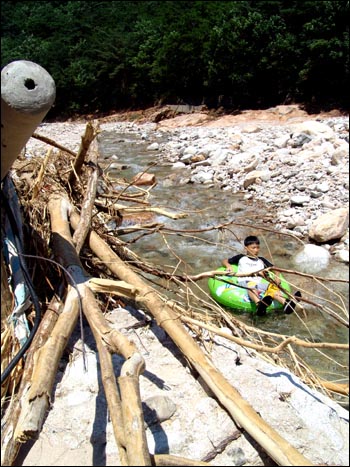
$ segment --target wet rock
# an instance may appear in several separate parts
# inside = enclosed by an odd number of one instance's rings
[[[148,185],[153,185],[156,181],[155,175],[154,174],[146,173],[141,173],[143,172],[139,173],[133,178],[133,184],[137,186]]]
[[[326,268],[329,264],[330,256],[329,252],[324,248],[320,246],[312,244],[305,244],[302,248],[294,257],[294,262],[298,270],[308,273],[312,274],[317,273],[321,270]]]

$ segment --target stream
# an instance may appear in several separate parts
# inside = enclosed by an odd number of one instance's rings
[[[113,162],[122,167],[109,171],[109,176],[130,181],[137,174],[146,170],[155,175],[157,183],[150,191],[149,203],[172,212],[185,212],[188,216],[175,220],[159,215],[154,215],[153,220],[173,230],[204,229],[230,222],[235,222],[221,231],[214,229],[198,233],[193,232],[186,235],[167,234],[164,241],[159,233],[144,235],[141,240],[130,244],[129,248],[144,260],[169,272],[185,273],[193,275],[212,270],[220,266],[223,258],[244,252],[242,245],[243,240],[247,235],[254,234],[259,236],[261,244],[260,254],[281,268],[294,270],[293,257],[302,244],[294,237],[274,231],[268,210],[250,200],[244,200],[243,193],[233,194],[205,184],[182,184],[168,185],[167,180],[170,176],[180,179],[190,175],[184,168],[174,169],[164,164],[153,165],[159,157],[159,152],[146,150],[150,143],[137,133],[117,133],[113,131],[103,131],[99,136],[100,165]],[[280,313],[270,314],[263,318],[245,312],[235,316],[247,324],[257,326],[266,331],[295,336],[310,341],[348,343],[348,329],[313,305],[304,304],[307,316],[303,321],[295,312],[291,315],[284,315]],[[323,379],[340,382],[348,382],[348,351],[323,349],[322,353],[327,355],[329,359],[321,358],[318,351],[298,347],[298,352],[305,360]],[[314,281],[305,277],[286,273],[285,278],[292,283],[292,290],[299,289],[316,303],[321,302],[328,305],[335,300],[334,292],[344,307],[349,301],[347,283]],[[331,259],[328,267],[320,271],[317,275],[322,277],[348,279],[348,265]],[[205,300],[210,300],[206,279],[198,283],[203,290],[202,295]],[[121,236],[125,242],[139,236],[140,232]],[[159,138],[169,139],[168,134],[161,134]]]

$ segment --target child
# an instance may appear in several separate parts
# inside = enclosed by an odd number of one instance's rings
[[[286,314],[290,314],[296,309],[300,311],[303,308],[293,300],[284,298],[281,291],[273,284],[269,284],[263,281],[264,276],[263,269],[274,266],[266,258],[259,256],[260,244],[258,237],[254,236],[249,236],[245,238],[244,243],[246,254],[240,254],[223,260],[222,264],[226,267],[228,273],[232,271],[231,265],[238,265],[237,273],[258,273],[254,276],[238,277],[238,284],[247,288],[249,297],[257,306],[257,315],[261,316],[266,314],[266,309],[275,299],[283,305],[283,310]],[[274,281],[278,286],[281,281],[277,276],[274,276]],[[295,294],[296,300],[302,295],[298,290]]]

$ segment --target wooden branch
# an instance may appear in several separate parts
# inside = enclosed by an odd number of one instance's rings
[[[22,398],[22,405],[23,409],[14,435],[16,442],[24,442],[33,437],[37,436],[41,428],[48,406],[59,361],[68,339],[75,326],[79,312],[77,291],[70,288],[65,304],[64,309],[57,322],[46,344],[37,352],[32,383]],[[53,232],[55,236],[54,248],[59,248],[57,256],[70,272],[69,280],[73,279],[78,286],[83,308],[92,326],[95,337],[101,348],[107,343],[114,350],[121,351],[125,358],[129,358],[135,351],[135,347],[117,331],[109,327],[102,314],[95,303],[93,295],[86,283],[87,275],[82,269],[79,259],[72,246],[72,238],[70,237],[67,213],[71,207],[66,199],[53,196],[49,202],[49,207]],[[113,401],[113,406],[109,408],[112,415],[114,427],[119,424],[121,417],[116,416],[115,402],[118,398],[116,387],[113,393],[107,383],[108,391],[106,395],[108,401]],[[121,459],[124,452],[121,448]],[[107,381],[111,380],[107,376]]]
[[[106,394],[107,405],[112,418],[114,431],[121,458],[130,465],[150,465],[142,408],[139,392],[138,380],[139,374],[145,367],[144,360],[138,352],[136,346],[118,331],[109,326],[97,304],[93,294],[88,285],[85,272],[81,271],[78,255],[69,248],[59,252],[62,264],[68,264],[71,277],[77,285],[82,302],[82,309],[88,321],[102,356],[102,370],[107,372],[102,378]],[[67,234],[68,228],[67,216],[71,208],[65,199],[53,196],[50,203],[53,225],[60,226],[61,232],[56,231],[57,239],[70,245],[74,240]],[[113,374],[113,366],[106,352],[117,353],[123,356],[126,360],[122,368],[121,395],[121,404],[118,395]],[[121,419],[123,423],[121,430],[120,426]],[[64,256],[67,251],[67,258]],[[60,242],[56,241],[56,245]]]
[[[54,147],[70,154],[74,156],[76,156],[76,153],[73,151],[57,143],[53,140],[47,137],[40,135],[37,133],[33,133],[32,137],[41,141]]]
[[[133,286],[129,284],[124,281],[120,281],[108,279],[100,278],[92,278],[88,280],[88,285],[93,292],[105,293],[114,294],[125,297],[135,299],[137,294],[140,291]]]
[[[181,321],[188,323],[190,323],[215,333],[216,334],[226,338],[242,346],[254,349],[258,351],[264,352],[277,353],[281,352],[287,345],[292,343],[302,347],[315,348],[327,348],[336,349],[349,350],[349,344],[331,343],[317,343],[307,342],[300,339],[294,336],[289,336],[278,345],[274,347],[270,347],[263,345],[255,344],[222,331],[217,327],[212,325],[208,325],[200,321],[190,318],[186,316],[181,316]]]
[[[320,380],[320,383],[327,389],[334,392],[347,396],[349,396],[349,384],[347,383],[336,383],[324,380]]]
[[[140,224],[124,227],[116,227],[116,228],[112,230],[119,236],[131,233],[131,232],[135,232],[144,230],[151,231],[148,233],[152,233],[158,231],[162,228],[164,224],[163,223],[153,222],[154,223],[144,224],[140,225]]]
[[[294,274],[299,276],[312,278],[325,282],[334,282],[345,283],[349,283],[349,280],[336,278],[331,278],[318,276],[293,270],[286,269],[273,266],[274,267],[267,268],[263,271],[267,271],[269,270],[286,273]]]
[[[232,273],[226,274],[225,271],[212,270],[208,271],[194,275],[190,275],[186,277],[192,281],[197,281],[201,279],[217,276],[237,277],[248,276],[252,276],[256,275],[256,272],[252,273]],[[281,272],[304,276],[305,277],[313,278],[325,281],[344,283],[348,283],[350,280],[341,279],[327,278],[299,272],[294,270],[285,269],[276,267],[271,267],[260,270],[266,272],[270,271],[277,272]]]
[[[108,207],[114,209],[115,211],[119,210],[123,213],[128,213],[130,214],[142,212],[153,212],[160,215],[165,216],[172,219],[177,219],[184,218],[189,215],[185,213],[173,213],[167,210],[160,208],[148,206],[129,207],[118,203],[114,203],[112,204],[108,204]],[[97,199],[95,203],[98,206],[104,206],[107,204]]]
[[[47,164],[51,156],[52,152],[52,148],[50,148],[47,153],[43,162],[41,166],[37,177],[31,189],[33,191],[31,201],[33,201],[37,196],[39,192],[39,188],[43,178]]]
[[[231,434],[230,435],[225,437],[213,450],[204,456],[203,461],[208,462],[214,459],[218,454],[222,453],[231,442],[237,439],[242,435],[241,431],[237,430]]]
[[[91,143],[97,135],[94,124],[90,122],[88,122],[85,129],[85,132],[82,138],[78,153],[76,157],[74,164],[73,169],[69,176],[68,183],[72,188],[76,180],[80,175],[82,166],[89,147]]]
[[[122,408],[124,427],[125,442],[129,464],[132,466],[140,466],[151,465],[150,456],[147,444],[147,440],[144,425],[144,419],[141,399],[139,387],[139,374],[144,368],[144,359],[138,354],[134,354],[123,366],[120,377],[118,379],[122,401],[128,401],[128,403],[123,403]]]
[[[81,209],[79,225],[73,236],[73,242],[78,253],[80,253],[82,247],[85,241],[88,230],[91,225],[92,214],[96,195],[98,175],[99,175],[99,169],[97,165],[98,157],[98,149],[96,137],[92,142],[89,149],[89,162],[92,162],[92,167],[89,166],[87,169],[89,176],[85,194]]]
[[[118,392],[116,388],[116,381],[115,372],[112,359],[112,355],[104,344],[103,340],[97,337],[96,341],[97,349],[99,356],[102,383],[105,391],[109,413],[111,420],[114,434],[122,466],[129,466],[127,454],[123,420],[121,400]]]
[[[120,278],[140,289],[138,300],[149,309],[161,327],[166,331],[213,392],[239,426],[243,427],[266,451],[270,457],[282,466],[297,465],[313,465],[307,459],[277,433],[272,427],[267,424],[228,382],[203,352],[181,324],[179,318],[158,296],[155,290],[144,283],[109,247],[95,232],[90,232],[88,239],[90,247],[99,258],[106,263],[110,270]],[[71,212],[70,219],[73,229],[78,225],[79,217],[76,213]]]

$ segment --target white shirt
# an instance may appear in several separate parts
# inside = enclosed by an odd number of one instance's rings
[[[237,273],[250,273],[257,272],[266,268],[264,263],[261,259],[245,256],[243,256],[238,262],[238,268]],[[261,276],[249,276],[245,277],[239,277],[238,281],[249,281],[251,280],[257,283],[263,280]]]

